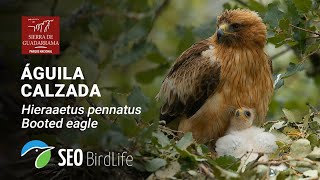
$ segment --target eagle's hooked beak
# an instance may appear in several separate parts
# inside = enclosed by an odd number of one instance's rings
[[[223,38],[221,37],[228,33],[227,31],[229,27],[228,24],[224,23],[225,24],[221,24],[218,29],[217,32],[217,37],[219,41],[221,40],[219,39]]]

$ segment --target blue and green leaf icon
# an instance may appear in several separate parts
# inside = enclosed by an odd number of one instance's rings
[[[55,148],[53,147],[48,145],[42,141],[38,140],[34,140],[30,141],[24,145],[21,151],[21,156],[23,156],[29,152],[34,150],[35,152],[39,153],[36,159],[35,163],[35,167],[39,169],[45,167],[48,163],[50,161],[51,155],[51,149]]]

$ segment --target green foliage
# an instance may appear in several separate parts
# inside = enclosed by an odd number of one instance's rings
[[[187,133],[178,141],[176,145],[178,149],[184,150],[193,143],[192,133],[189,132]]]
[[[138,151],[139,157],[144,157],[145,160],[141,162],[142,166],[135,166],[140,170],[146,170],[153,173],[149,178],[169,178],[173,177],[181,179],[207,178],[226,179],[260,179],[266,177],[272,177],[277,179],[288,178],[318,177],[317,173],[320,167],[320,140],[318,134],[318,128],[314,127],[320,125],[319,116],[320,118],[320,112],[313,112],[310,108],[310,112],[302,117],[297,116],[291,111],[287,109],[283,109],[284,115],[281,119],[265,123],[264,128],[274,134],[277,138],[278,150],[269,156],[269,160],[266,162],[256,160],[246,165],[242,165],[240,159],[229,156],[216,157],[205,145],[196,143],[192,138],[192,133],[186,133],[180,138],[175,136],[174,132],[161,125],[157,132],[153,133],[153,140],[146,143]],[[169,167],[172,168],[171,164],[176,164],[172,174],[164,175],[162,171],[167,171]],[[276,168],[281,165],[285,169],[283,170]],[[167,137],[174,135],[174,139]],[[245,169],[241,172],[239,169]]]
[[[274,28],[278,27],[280,19],[282,18],[283,12],[278,9],[278,4],[280,3],[275,2],[268,5],[268,10],[265,15],[264,20],[265,22],[269,24],[270,28]]]
[[[311,101],[318,104],[320,77],[308,78],[303,74],[310,68],[309,57],[319,51],[320,45],[319,30],[320,13],[318,0],[274,0],[267,4],[257,0],[230,1],[222,6],[226,9],[247,8],[257,11],[267,25],[268,33],[268,45],[276,48],[268,50],[274,64],[275,96],[270,106],[269,117],[276,120],[267,122],[264,127],[277,136],[278,151],[272,155],[270,161],[265,163],[255,162],[247,165],[244,172],[239,172],[240,160],[230,156],[216,157],[210,145],[198,144],[193,140],[191,133],[181,134],[160,125],[158,120],[160,104],[154,98],[158,92],[161,83],[173,60],[196,41],[209,37],[214,34],[216,19],[212,13],[217,11],[208,6],[210,17],[202,12],[210,1],[188,1],[148,0],[139,1],[117,0],[96,0],[92,1],[59,1],[54,13],[61,16],[61,44],[67,44],[61,55],[48,60],[39,56],[31,58],[34,64],[41,65],[48,61],[53,66],[81,67],[85,74],[87,84],[97,83],[102,91],[102,98],[83,99],[79,98],[75,100],[77,106],[142,106],[142,114],[138,116],[125,115],[115,116],[105,116],[95,115],[91,118],[99,120],[99,128],[93,131],[79,132],[64,129],[57,137],[45,135],[40,137],[47,138],[49,142],[53,142],[67,146],[81,147],[99,150],[129,150],[134,156],[135,168],[153,178],[203,179],[207,178],[228,179],[263,179],[270,176],[280,179],[301,178],[314,176],[316,171],[320,171],[320,143],[319,138],[320,114],[311,107],[308,113],[304,102]],[[36,0],[23,7],[16,7],[14,11],[3,9],[4,17],[16,16],[16,10],[23,14],[47,14],[52,11],[44,1]],[[3,43],[13,48],[20,44],[20,33],[12,30],[3,32]],[[269,165],[279,165],[283,161],[289,168],[283,171],[270,171]],[[20,27],[19,20],[2,22],[4,27]],[[290,49],[291,56],[284,56],[280,53],[275,59],[275,52],[284,48]],[[199,8],[192,14],[192,9],[201,4],[205,4]],[[202,19],[206,23],[194,23],[196,19]]]
[[[266,12],[260,11],[261,14],[264,14],[264,20],[268,25],[268,32],[269,36],[268,38],[268,42],[274,44],[276,48],[283,46],[287,46],[291,48],[294,52],[297,57],[303,60],[296,64],[290,63],[285,73],[281,73],[280,79],[279,80],[275,87],[277,89],[284,85],[284,79],[297,73],[305,68],[306,61],[310,55],[316,53],[319,49],[319,34],[316,33],[319,32],[319,26],[316,25],[320,17],[319,10],[319,3],[315,1],[307,0],[308,1],[290,0],[286,0],[281,4],[277,1],[276,1],[267,5],[268,9]]]
[[[142,93],[140,88],[135,86],[132,91],[129,95],[127,101],[128,101],[128,105],[134,107],[141,107],[142,111],[143,112],[147,111],[149,106],[150,102],[149,98],[147,97]]]
[[[166,165],[167,163],[164,159],[158,158],[154,158],[156,159],[148,160],[146,161],[145,165],[145,169],[150,172],[153,172]]]
[[[310,0],[298,1],[300,0],[293,0],[293,1],[295,5],[299,12],[300,11],[302,13],[308,13],[308,12],[312,6],[312,1]]]

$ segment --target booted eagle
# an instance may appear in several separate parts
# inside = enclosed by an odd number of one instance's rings
[[[164,120],[168,123],[173,120],[179,120],[178,130],[185,132],[192,132],[193,136],[198,142],[203,143],[210,141],[215,141],[225,133],[228,127],[235,110],[240,107],[253,107],[256,111],[256,118],[254,124],[261,125],[264,121],[273,92],[272,71],[272,63],[264,51],[266,40],[266,26],[256,12],[240,9],[224,11],[218,18],[217,25],[217,30],[214,35],[193,45],[178,57],[163,82],[157,98],[162,100],[164,104],[161,108],[160,119]]]

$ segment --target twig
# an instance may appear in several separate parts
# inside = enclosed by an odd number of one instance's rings
[[[292,159],[278,160],[269,161],[265,162],[259,161],[254,164],[252,168],[257,166],[260,165],[280,165],[280,164],[289,162],[294,161],[302,161],[310,163],[313,165],[317,165],[317,163],[311,160],[304,159],[294,158],[296,159]]]
[[[215,179],[214,175],[211,173],[209,169],[202,164],[199,164],[199,167],[209,178],[214,179]]]
[[[312,37],[306,37],[306,39],[316,39],[320,38],[320,36],[316,36]]]
[[[182,131],[174,130],[166,127],[166,126],[159,125],[159,129],[161,130],[161,129],[169,131],[176,133],[185,133]]]
[[[236,2],[246,7],[249,7],[247,6],[249,5],[241,0],[233,0]]]
[[[270,165],[268,165],[268,171],[266,172],[266,176],[265,180],[271,179],[270,178],[270,172],[269,174],[270,170]]]
[[[309,108],[310,109],[314,112],[320,112],[316,109],[318,108],[316,108],[308,102],[306,104]]]
[[[241,164],[241,159],[246,156],[249,152],[247,152],[244,154],[239,158],[237,158],[237,160],[232,163],[228,166],[227,167],[226,169],[229,169],[237,163],[239,163],[240,162]]]
[[[280,120],[274,120],[267,121],[261,126],[265,126],[270,123],[276,123],[280,122],[280,121],[281,118],[285,118],[286,117],[282,117],[278,119]]]
[[[281,51],[276,54],[275,54],[269,58],[272,60],[282,55],[291,50],[290,46],[289,48],[288,46],[287,48],[282,51]]]
[[[155,13],[155,19],[158,17],[169,4],[170,1],[169,0],[165,0],[158,6],[160,7],[156,8]]]
[[[306,32],[320,36],[320,33],[316,32],[310,30],[295,26],[291,24],[288,24],[292,27]]]

